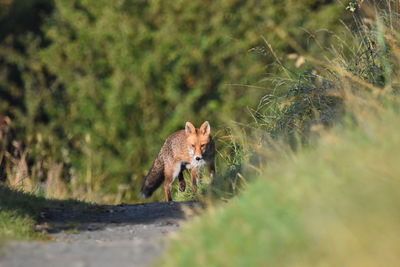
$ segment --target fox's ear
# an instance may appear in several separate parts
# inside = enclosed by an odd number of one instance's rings
[[[195,128],[193,124],[189,122],[186,122],[185,126],[185,130],[186,134],[191,134],[196,132]]]
[[[201,125],[200,129],[200,133],[202,133],[204,135],[209,135],[210,133],[210,129],[211,131],[210,125],[208,121],[206,121]]]

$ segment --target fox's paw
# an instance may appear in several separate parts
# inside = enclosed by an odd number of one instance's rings
[[[186,184],[184,180],[180,180],[182,181],[179,181],[179,190],[182,192],[184,192],[186,188]]]

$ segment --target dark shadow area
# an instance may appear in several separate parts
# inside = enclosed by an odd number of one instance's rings
[[[25,217],[27,216],[33,218],[38,224],[46,220],[46,211],[55,210],[63,210],[68,213],[73,212],[85,212],[89,210],[95,206],[92,204],[76,200],[61,200],[49,199],[20,191],[16,190],[0,184],[0,211],[11,211],[18,217]]]
[[[164,219],[183,219],[185,216],[184,208],[194,209],[196,207],[200,207],[199,202],[189,201],[184,202],[164,202],[154,203],[132,204],[108,205],[96,205],[84,210],[47,209],[43,212],[45,212],[43,220],[47,222],[58,223],[68,222],[69,223],[119,223],[140,224],[155,223]]]
[[[41,30],[44,18],[52,13],[54,4],[52,0],[15,0],[13,1],[3,1],[7,3],[0,3],[0,41],[3,41],[7,37],[11,36],[16,39],[28,33],[31,33],[37,36],[42,36],[43,34]]]
[[[36,219],[36,220],[40,220],[43,211],[47,209],[62,209],[80,211],[84,211],[94,206],[93,204],[87,203],[81,201],[75,200],[63,200],[49,199],[20,191],[10,188],[4,185],[0,185],[0,206],[2,210],[11,210],[15,212],[17,216],[30,216]]]
[[[139,224],[162,223],[168,223],[168,220],[176,220],[185,218],[184,208],[193,210],[202,206],[200,203],[192,201],[184,202],[168,202],[137,204],[105,205],[99,205],[73,200],[60,200],[48,199],[19,191],[0,185],[0,206],[2,210],[10,210],[16,212],[17,216],[29,216],[35,219],[38,224],[36,230],[52,233],[73,229],[82,230],[99,230],[104,228],[108,224]],[[96,224],[92,226],[86,224]]]

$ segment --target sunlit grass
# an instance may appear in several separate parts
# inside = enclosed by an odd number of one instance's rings
[[[400,219],[400,151],[399,74],[400,54],[398,33],[399,15],[389,8],[395,2],[387,0],[389,11],[381,10],[376,15],[361,21],[353,40],[344,40],[345,50],[332,50],[325,55],[310,55],[295,42],[287,33],[275,28],[278,34],[293,47],[296,52],[315,67],[313,71],[287,83],[289,89],[286,94],[265,96],[260,102],[260,107],[253,113],[257,125],[272,137],[264,139],[260,136],[255,143],[249,145],[257,155],[268,157],[259,167],[258,174],[239,196],[228,203],[212,208],[185,226],[182,233],[171,239],[168,250],[161,262],[166,266],[399,266],[400,232],[398,226]]]
[[[316,149],[303,151],[284,161],[274,163],[240,196],[228,204],[211,210],[184,227],[183,233],[172,240],[163,263],[167,266],[397,266],[400,262],[398,251],[400,247],[400,232],[398,228],[400,217],[400,153],[400,134],[400,118],[396,112],[388,112],[384,115],[376,118],[368,118],[369,122],[364,128],[351,127],[335,129],[322,137]]]

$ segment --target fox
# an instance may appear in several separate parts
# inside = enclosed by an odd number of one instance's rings
[[[182,193],[186,188],[186,184],[183,175],[183,170],[190,170],[192,185],[195,192],[200,181],[199,170],[205,166],[208,167],[211,179],[213,179],[215,172],[215,143],[211,133],[211,127],[208,121],[205,121],[198,129],[190,122],[185,122],[185,128],[175,132],[167,138],[165,142],[162,146],[148,173],[145,177],[143,185],[140,192],[142,198],[149,198],[158,187],[164,182],[164,194],[166,202],[172,201],[170,190],[174,181],[178,176],[179,184],[179,189]]]

